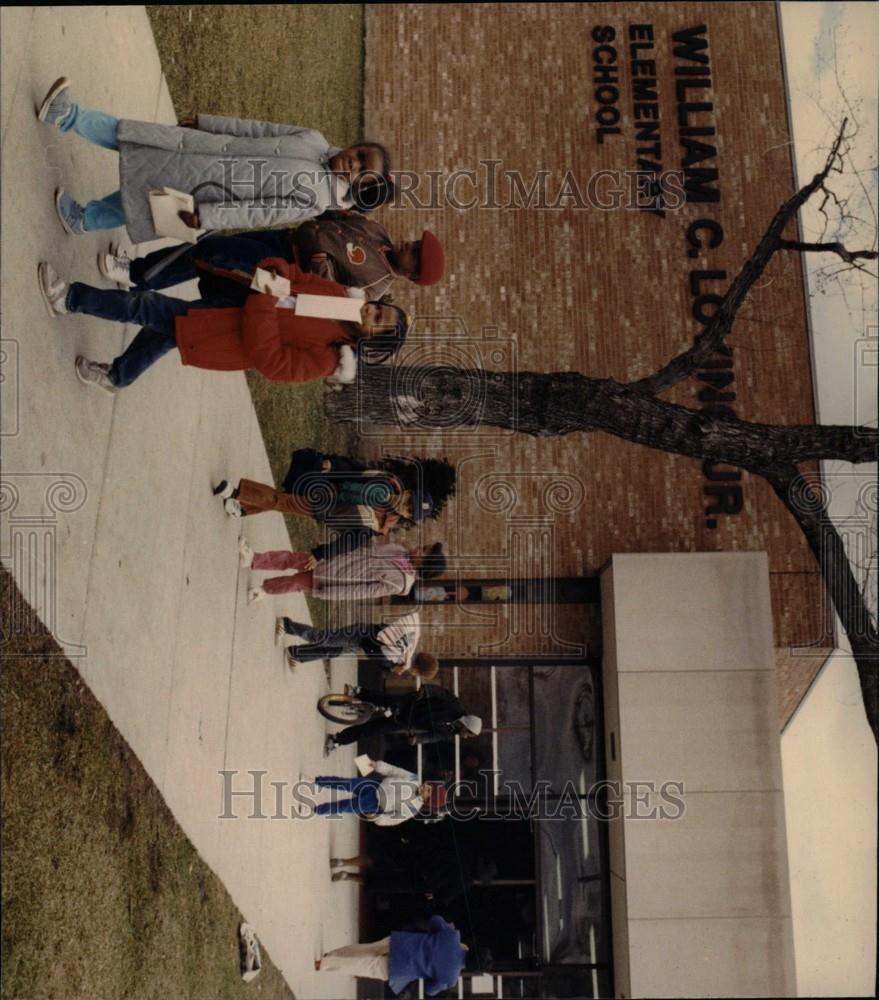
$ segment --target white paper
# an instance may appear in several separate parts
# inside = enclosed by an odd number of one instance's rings
[[[149,199],[154,229],[159,236],[174,238],[184,242],[195,243],[204,230],[190,228],[179,217],[178,212],[195,212],[195,206],[193,196],[167,187],[160,191],[150,191]]]
[[[366,776],[374,770],[372,761],[368,754],[362,754],[354,758],[354,763],[358,771],[361,776]]]
[[[314,295],[298,293],[295,313],[300,316],[318,318],[323,318],[357,323],[361,323],[361,311],[363,300],[339,296]]]
[[[257,268],[250,288],[260,292],[282,298],[290,297],[291,289],[291,284],[289,280],[281,275],[276,275],[264,268]]]

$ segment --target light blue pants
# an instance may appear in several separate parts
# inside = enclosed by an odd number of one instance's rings
[[[96,145],[109,150],[118,150],[117,136],[119,119],[107,113],[82,108],[77,104],[71,102],[71,110],[60,125],[62,132],[72,131],[83,138]],[[117,228],[125,225],[125,218],[122,206],[121,192],[117,190],[101,199],[91,200],[84,208],[84,225],[86,230],[104,230]]]

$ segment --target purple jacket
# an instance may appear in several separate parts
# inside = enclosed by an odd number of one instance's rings
[[[406,549],[394,543],[380,544],[373,543],[359,547],[351,552],[343,552],[319,562],[313,573],[313,596],[328,601],[346,601],[372,599],[408,593],[414,584],[416,576]]]

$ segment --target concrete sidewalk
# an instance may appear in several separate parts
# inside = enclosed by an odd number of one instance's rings
[[[239,571],[236,542],[241,524],[225,516],[210,487],[225,475],[269,481],[269,466],[243,374],[186,370],[173,352],[136,384],[113,398],[77,382],[72,364],[77,353],[109,361],[136,331],[82,315],[49,320],[36,287],[37,262],[48,259],[65,278],[103,285],[94,258],[114,234],[66,237],[53,211],[52,192],[60,183],[83,201],[118,188],[117,155],[36,122],[35,107],[53,80],[68,75],[79,103],[129,118],[174,122],[174,114],[145,10],[134,6],[2,9],[3,342],[2,558],[155,781],[185,832],[224,883],[296,993],[302,997],[354,996],[354,980],[314,974],[313,959],[321,950],[357,940],[356,889],[330,881],[329,856],[358,853],[356,820],[220,820],[223,769],[241,771],[235,788],[249,787],[248,770],[265,771],[266,815],[275,812],[270,780],[294,782],[300,773],[320,773],[325,726],[313,706],[328,685],[320,664],[288,670],[272,633],[276,614],[308,615],[301,596],[271,599],[246,607],[247,571]],[[269,514],[244,522],[248,539],[257,549],[289,546],[281,515]],[[353,774],[353,751],[336,752],[332,772]],[[335,665],[334,686],[353,678],[353,662]],[[245,818],[250,802],[239,798],[235,809]]]

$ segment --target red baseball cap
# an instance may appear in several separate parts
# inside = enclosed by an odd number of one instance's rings
[[[444,273],[444,251],[442,245],[435,235],[426,230],[422,234],[420,242],[419,267],[419,276],[413,282],[420,285],[432,285],[440,281]]]

